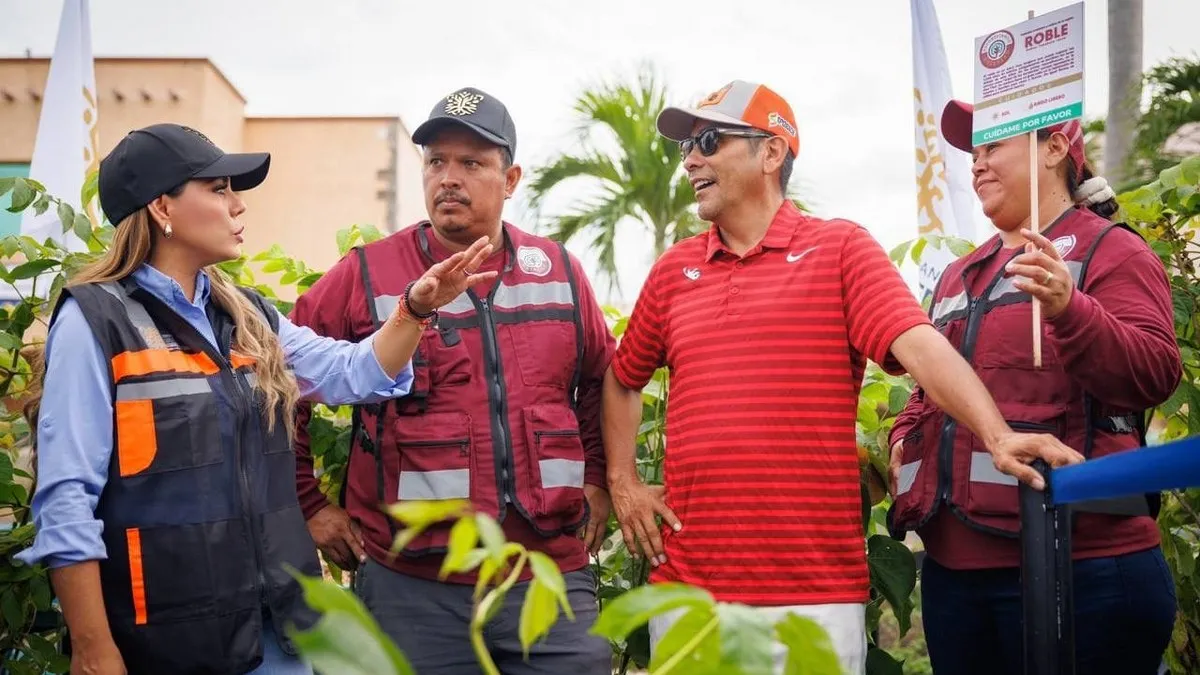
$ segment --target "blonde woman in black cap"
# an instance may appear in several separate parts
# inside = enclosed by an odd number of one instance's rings
[[[324,338],[292,324],[259,295],[230,283],[213,265],[240,256],[245,205],[239,193],[259,185],[268,174],[269,154],[225,154],[197,130],[163,123],[129,133],[100,164],[99,202],[117,231],[107,255],[72,279],[54,312],[47,340],[43,392],[27,411],[36,436],[39,485],[32,504],[38,537],[18,558],[27,564],[46,562],[70,632],[73,674],[310,673],[284,635],[285,626],[307,627],[314,621],[287,566],[315,576],[320,568],[296,498],[291,446],[292,408],[299,397],[332,403],[371,401],[406,394],[412,383],[411,357],[423,331],[438,308],[495,272],[475,273],[492,248],[484,238],[413,279],[380,329],[357,344]]]

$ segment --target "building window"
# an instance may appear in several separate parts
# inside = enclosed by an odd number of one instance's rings
[[[11,192],[0,197],[0,237],[19,234],[22,217],[22,214],[9,213],[7,209],[11,204]],[[28,177],[29,163],[0,163],[0,178],[9,177]]]

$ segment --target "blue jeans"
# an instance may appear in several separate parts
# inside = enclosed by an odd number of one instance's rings
[[[1121,556],[1075,561],[1073,568],[1073,591],[1077,675],[1156,675],[1172,632],[1177,606],[1174,582],[1160,549],[1156,548]],[[1020,569],[950,570],[926,556],[922,568],[922,608],[925,634],[933,671],[936,675],[1021,675],[1023,671],[1023,644]]]
[[[290,655],[283,651],[279,644],[274,628],[269,619],[265,619],[262,635],[263,653],[263,664],[246,675],[313,675],[313,670],[298,657]]]

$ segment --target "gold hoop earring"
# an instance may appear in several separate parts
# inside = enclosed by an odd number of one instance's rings
[[[171,224],[167,222],[164,227],[164,234],[165,238],[172,238],[173,232]]]

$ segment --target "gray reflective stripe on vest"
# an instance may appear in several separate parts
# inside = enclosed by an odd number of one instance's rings
[[[117,400],[136,400],[159,399],[180,396],[210,393],[212,390],[209,381],[205,378],[174,378],[163,380],[117,384],[116,395]]]
[[[374,304],[377,317],[380,321],[385,321],[396,309],[400,301],[401,296],[395,295],[381,295],[374,298]],[[464,292],[448,303],[439,310],[440,315],[462,314],[473,311],[474,307],[468,295]]]
[[[496,291],[493,301],[493,306],[505,309],[527,308],[542,305],[562,305],[573,306],[573,301],[570,284],[566,282],[547,282],[545,283],[523,283],[514,285],[500,284]]]
[[[374,303],[376,315],[379,321],[386,321],[396,309],[398,305],[400,296],[388,295],[382,295],[374,297]]]
[[[914,484],[923,461],[917,459],[916,461],[900,465],[899,474],[897,481],[896,496],[899,496],[910,491]]]
[[[428,500],[469,499],[470,473],[468,469],[454,469],[449,470],[415,471],[401,471],[399,478],[398,498],[404,500]]]
[[[989,301],[994,302],[1008,295],[1015,294],[1024,294],[1024,292],[1019,290],[1014,283],[1019,279],[1025,279],[1025,277],[1010,276],[1001,279],[993,288],[989,295]],[[1082,267],[1082,261],[1068,261],[1066,264],[1073,279],[1077,284]]]
[[[177,349],[178,345],[173,338],[168,342],[157,328],[143,305],[129,296],[117,282],[99,283],[99,287],[122,302],[130,321],[145,341],[148,347],[154,349]]]
[[[584,484],[584,461],[557,459],[539,460],[542,487],[547,489],[567,487],[582,488]]]
[[[253,388],[257,387],[258,382],[256,374],[252,372],[243,373],[243,374],[249,387]]]
[[[971,456],[970,477],[970,482],[984,483],[1014,487],[1018,486],[1018,480],[1014,477],[1004,473],[995,468],[991,454],[984,452],[973,452]]]
[[[944,317],[952,313],[966,310],[969,303],[967,294],[965,291],[954,296],[939,300],[934,306],[932,312],[932,320],[936,323]]]

